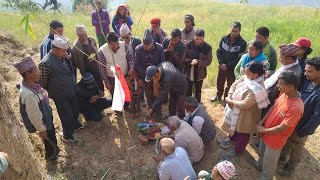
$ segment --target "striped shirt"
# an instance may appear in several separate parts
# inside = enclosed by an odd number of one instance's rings
[[[41,61],[45,55],[49,53],[49,52],[52,48],[52,44],[54,37],[54,36],[50,34],[46,36],[43,40],[40,46],[40,55]]]
[[[101,80],[104,82],[106,83],[104,84],[110,84],[110,83],[107,76],[106,69],[106,59],[102,51],[100,49],[97,54],[97,59],[100,63],[99,64],[99,71],[101,76]]]

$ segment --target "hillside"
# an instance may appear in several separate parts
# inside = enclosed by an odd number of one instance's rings
[[[162,27],[169,33],[174,28],[180,28],[184,27],[183,20],[184,15],[191,12],[195,17],[196,28],[203,28],[206,32],[206,41],[210,43],[215,51],[222,36],[229,32],[230,24],[234,21],[239,21],[243,24],[241,33],[245,40],[249,41],[254,39],[254,33],[256,28],[260,26],[266,26],[271,30],[270,42],[276,48],[282,44],[293,42],[299,37],[303,36],[312,39],[312,47],[314,50],[311,56],[320,55],[320,42],[318,30],[320,26],[320,10],[311,8],[291,6],[293,7],[275,7],[232,4],[219,3],[206,0],[191,0],[186,3],[183,1],[150,0],[139,24],[139,20],[145,6],[146,0],[128,0],[127,3],[131,12],[134,22],[132,27],[134,36],[142,37],[144,29],[150,26],[149,22],[152,17],[158,17],[162,19]],[[0,29],[1,29],[14,35],[16,39],[21,41],[29,46],[38,47],[44,37],[48,32],[48,27],[35,16],[32,20],[32,27],[38,39],[34,40],[31,37],[24,34],[24,27],[18,27],[23,17],[21,14],[13,13],[6,13],[2,12],[0,18]],[[65,26],[65,35],[73,42],[76,40],[75,25],[81,23],[87,27],[90,35],[95,37],[94,30],[91,24],[90,12],[86,12],[69,14],[39,14],[42,20],[48,23],[53,19],[61,20]],[[208,76],[206,86],[215,86],[217,67],[217,61],[214,54],[213,64],[209,67]],[[109,13],[114,15],[114,12]]]

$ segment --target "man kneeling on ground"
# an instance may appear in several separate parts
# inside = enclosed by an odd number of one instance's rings
[[[92,74],[88,73],[85,73],[80,81],[77,86],[80,105],[80,113],[82,113],[87,121],[95,121],[95,122],[99,121],[103,118],[103,114],[102,111],[112,105],[112,100],[109,100],[105,98],[103,98],[104,94],[104,92],[99,89],[95,80]]]
[[[208,144],[215,138],[216,134],[216,132],[214,124],[211,117],[210,117],[205,108],[203,105],[199,104],[196,98],[192,96],[190,96],[186,98],[185,103],[185,109],[187,113],[188,113],[184,119],[188,124],[194,128],[196,132],[200,135],[204,144]]]
[[[168,127],[170,130],[174,135],[174,139],[176,146],[177,147],[181,147],[187,151],[191,163],[195,163],[200,161],[204,155],[204,146],[202,140],[198,134],[187,122],[180,120],[178,116],[172,116],[168,118]]]

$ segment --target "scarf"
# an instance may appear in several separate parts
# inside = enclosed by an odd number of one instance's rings
[[[158,77],[159,78],[157,78],[153,80],[154,86],[154,96],[159,97],[160,93],[160,83],[161,71]]]
[[[245,67],[249,62],[254,61],[264,63],[264,61],[267,61],[267,57],[265,56],[263,52],[262,51],[259,55],[254,58],[251,58],[249,55],[249,53],[243,55],[242,58],[242,62],[241,67],[244,68],[245,68]]]
[[[240,101],[244,99],[243,94],[249,90],[250,90],[254,93],[255,97],[255,99],[259,108],[259,109],[266,108],[270,102],[269,101],[266,90],[259,83],[264,80],[264,79],[263,75],[253,80],[248,79],[247,76],[243,76],[243,81],[237,84],[235,92],[232,95],[232,99],[236,101]],[[240,112],[240,108],[234,107],[231,109],[227,104],[224,110],[225,116],[224,122],[230,125],[230,129],[232,134],[229,134],[232,136],[236,128],[236,127]]]
[[[49,105],[49,101],[48,96],[45,90],[38,84],[31,84],[33,85],[26,84],[23,80],[22,83],[24,87],[25,85],[25,87],[33,92],[36,92],[37,94],[40,93],[42,94],[43,98],[45,101],[47,105]]]
[[[299,61],[295,61],[297,62],[291,64],[280,67],[277,71],[264,82],[265,88],[267,90],[274,85],[275,85],[278,80],[279,75],[283,72],[299,64]]]
[[[133,37],[130,37],[130,39],[129,44],[125,44],[127,54],[128,52],[130,56],[134,56],[133,48],[132,45],[133,41]]]

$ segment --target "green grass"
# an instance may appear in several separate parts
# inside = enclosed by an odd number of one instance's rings
[[[206,32],[205,40],[212,45],[214,52],[214,58],[209,70],[206,85],[211,86],[215,85],[217,70],[217,63],[215,51],[222,36],[228,33],[230,28],[230,24],[234,21],[240,21],[242,25],[241,35],[248,41],[254,39],[254,33],[256,28],[260,26],[268,26],[271,32],[270,40],[272,45],[276,48],[281,44],[293,42],[299,37],[303,36],[312,39],[312,47],[314,50],[311,56],[320,55],[319,49],[320,43],[319,35],[320,23],[320,10],[298,7],[269,7],[234,4],[228,4],[212,2],[205,0],[196,0],[182,1],[174,0],[170,1],[164,0],[150,0],[136,32],[136,27],[144,7],[146,0],[128,0],[127,2],[134,20],[133,32],[137,37],[142,37],[144,29],[149,27],[149,22],[152,17],[158,17],[162,19],[162,26],[168,33],[174,28],[181,28],[184,26],[183,21],[183,16],[187,13],[192,13],[195,17],[195,23],[197,28],[203,28]],[[48,27],[35,18],[32,22],[32,26],[37,36],[37,41],[25,36],[23,27],[18,27],[23,16],[16,13],[1,13],[0,20],[0,29],[8,32],[14,35],[16,39],[28,45],[38,47],[43,38],[48,32]],[[90,35],[94,36],[94,30],[91,24],[90,14],[86,13],[67,14],[55,14],[40,14],[41,18],[47,22],[53,19],[59,19],[65,24],[65,34],[72,42],[76,40],[75,29],[75,25],[79,23],[86,25]]]

